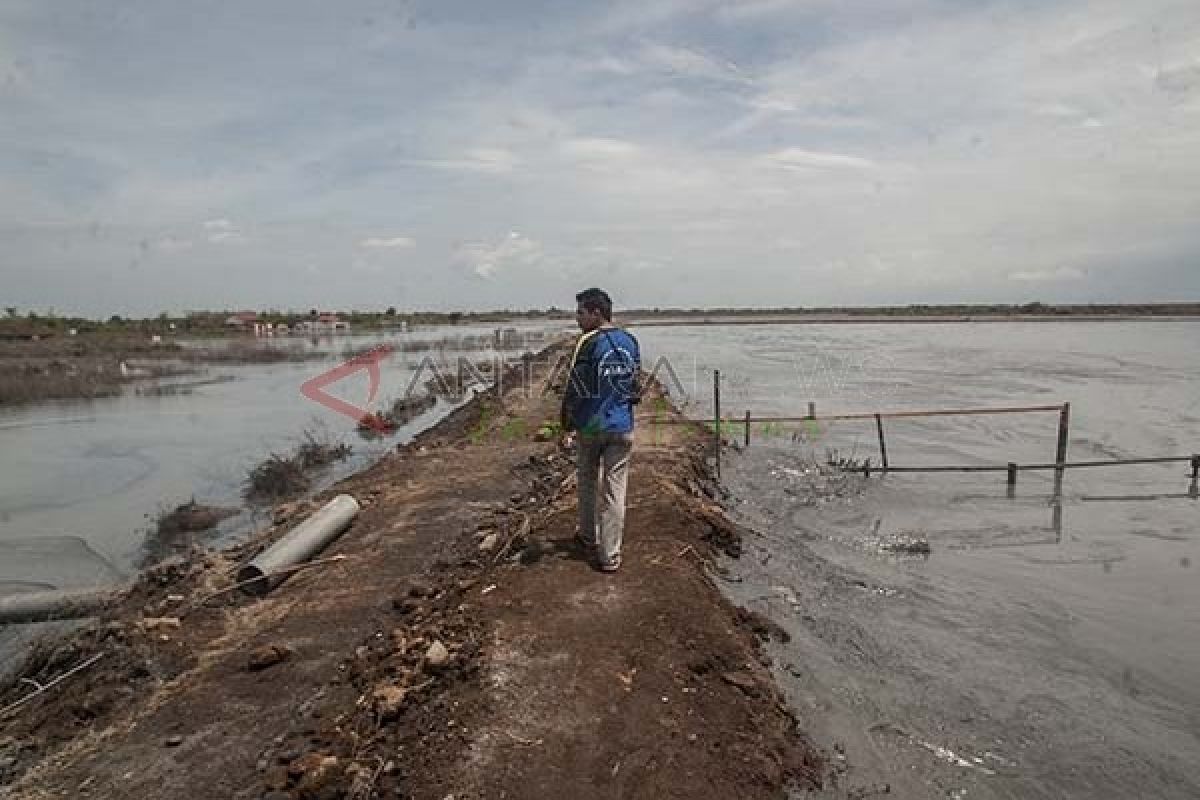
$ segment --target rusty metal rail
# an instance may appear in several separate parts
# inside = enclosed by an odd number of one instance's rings
[[[876,419],[949,416],[991,415],[1036,412],[1061,412],[1063,404],[1047,405],[966,409],[910,410],[900,411],[864,412],[833,414],[812,414],[800,416],[756,416],[748,414],[740,418],[724,418],[719,420],[720,425],[724,428],[764,422],[787,422],[796,423],[818,421],[872,420]],[[692,424],[698,420],[684,418],[655,420],[655,424]],[[718,420],[715,418],[708,423],[716,424]]]
[[[975,409],[948,409],[870,412],[831,414],[815,414],[811,416],[749,416],[749,422],[792,422],[825,421],[872,420],[877,419],[952,416],[987,415],[1038,412],[1061,412],[1062,404],[1053,405],[983,408]],[[739,420],[728,420],[728,422],[736,424]]]
[[[1189,456],[1145,457],[1096,461],[1061,462],[1024,464],[986,465],[938,465],[916,466],[889,466],[886,471],[898,473],[931,472],[1010,472],[1015,465],[1016,471],[1041,470],[1120,466],[1139,464],[1172,463],[1191,463],[1194,473],[1200,465],[1200,454]],[[881,472],[882,468],[860,467],[853,467],[846,470],[854,472]]]
[[[1054,496],[1061,497],[1063,480],[1067,469],[1106,467],[1147,464],[1190,463],[1192,486],[1189,495],[1195,497],[1200,479],[1200,454],[1180,456],[1146,457],[1071,462],[1067,460],[1071,403],[983,408],[908,410],[827,414],[817,415],[815,403],[808,402],[808,414],[801,416],[755,416],[747,409],[741,418],[723,418],[721,414],[721,383],[719,370],[714,370],[713,399],[714,414],[711,421],[701,421],[678,417],[671,419],[656,419],[650,424],[695,424],[699,422],[712,427],[716,475],[720,479],[722,434],[744,426],[744,447],[750,447],[752,424],[757,423],[805,423],[843,421],[875,421],[882,464],[875,468],[868,458],[862,466],[845,467],[846,471],[861,472],[868,477],[871,473],[1006,472],[1009,495],[1014,492],[1018,473],[1022,471],[1054,470]],[[1019,464],[1012,461],[1002,465],[930,465],[894,466],[890,464],[883,420],[888,419],[906,419],[933,417],[995,415],[1040,412],[1057,412],[1059,416],[1054,460],[1046,463]]]

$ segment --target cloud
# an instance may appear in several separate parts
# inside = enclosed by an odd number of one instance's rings
[[[511,231],[497,242],[474,242],[461,245],[456,251],[456,260],[467,268],[473,276],[486,280],[493,279],[503,272],[538,265],[543,257],[543,248],[541,243],[516,231]]]
[[[859,170],[876,168],[877,164],[869,159],[844,154],[804,150],[799,148],[787,148],[764,156],[764,162],[776,167],[793,170],[832,169],[850,169]]]
[[[1086,279],[1086,273],[1079,269],[1071,267],[1059,267],[1054,269],[1036,270],[1025,270],[1008,273],[1008,279],[1013,281],[1035,283],[1047,283],[1069,281],[1080,281]]]
[[[578,138],[570,139],[562,143],[560,150],[567,158],[587,162],[621,160],[626,160],[639,154],[639,147],[634,143],[617,139],[616,138]]]
[[[154,247],[162,251],[170,253],[188,250],[194,247],[195,242],[191,239],[183,238],[172,235],[168,235],[160,238],[154,242]]]
[[[487,172],[509,172],[513,170],[518,160],[512,152],[501,148],[481,147],[475,147],[466,151],[466,163],[472,168]]]
[[[1022,299],[1035,282],[1047,302],[1200,295],[1200,246],[1196,199],[1200,178],[1200,6],[1173,0],[960,4],[926,0],[894,5],[858,0],[615,0],[610,4],[442,4],[436,14],[380,14],[361,7],[264,1],[200,14],[188,4],[149,4],[131,25],[104,25],[103,15],[66,17],[45,3],[0,12],[0,117],[6,147],[0,155],[0,280],[16,304],[112,314],[210,305],[310,304],[313,295],[347,306],[374,303],[383,293],[337,277],[341,267],[389,265],[382,276],[414,306],[551,305],[576,282],[607,280],[641,304],[837,304]],[[159,285],[138,270],[152,254]]]
[[[717,59],[695,49],[656,42],[646,42],[642,46],[638,55],[639,62],[646,67],[682,77],[718,81],[744,82],[746,80],[735,63]]]
[[[716,11],[717,18],[726,21],[742,22],[749,21],[756,21],[763,17],[772,16],[782,12],[794,10],[805,5],[797,0],[742,0],[736,3],[722,4]]]
[[[1174,97],[1180,99],[1187,95],[1195,93],[1200,87],[1200,58],[1189,63],[1158,70],[1155,79],[1156,87]]]
[[[201,226],[208,232],[206,238],[209,243],[226,245],[244,243],[248,240],[233,222],[225,218],[217,218],[204,221]]]
[[[369,237],[359,242],[360,247],[369,248],[383,248],[387,249],[402,248],[411,248],[416,244],[413,238],[405,236],[395,236],[393,237]]]
[[[497,174],[511,173],[519,162],[515,154],[503,148],[485,147],[474,147],[463,152],[460,158],[447,158],[406,159],[401,162],[409,165],[434,169],[451,170]]]
[[[624,76],[636,75],[639,66],[634,62],[611,55],[603,55],[598,57],[584,61],[580,65],[582,69]]]

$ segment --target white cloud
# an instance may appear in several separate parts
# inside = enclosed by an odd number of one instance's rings
[[[517,165],[519,161],[515,154],[503,148],[485,147],[474,147],[464,151],[461,157],[455,158],[404,159],[401,163],[427,168],[498,174],[511,173]]]
[[[687,78],[740,82],[746,81],[746,77],[742,75],[737,65],[732,62],[717,59],[695,49],[656,42],[646,42],[639,52],[639,61],[647,67]]]
[[[610,55],[603,55],[593,59],[588,59],[580,65],[582,69],[624,76],[634,75],[638,70],[637,65],[628,60],[623,59]]]
[[[740,22],[757,20],[764,17],[799,8],[803,5],[799,0],[741,0],[738,2],[723,4],[716,10],[717,19]]]
[[[487,172],[511,172],[516,165],[518,160],[512,152],[502,148],[477,147],[466,150],[466,162],[476,169]]]
[[[456,251],[456,260],[463,265],[477,278],[490,279],[505,271],[539,265],[543,255],[542,243],[523,235],[517,231],[511,231],[497,242],[475,242],[463,244]]]
[[[798,148],[787,148],[766,155],[763,160],[770,165],[786,169],[799,170],[826,169],[871,169],[877,166],[874,161],[861,157],[836,153],[811,151]]]
[[[158,249],[165,252],[177,252],[191,249],[195,244],[193,240],[172,235],[168,235],[160,238],[154,242],[154,246]]]
[[[239,244],[244,243],[248,240],[233,222],[224,218],[217,218],[204,221],[201,226],[207,231],[207,241],[214,244]]]
[[[1070,281],[1079,281],[1086,278],[1086,273],[1076,268],[1070,267],[1059,267],[1059,268],[1040,270],[1026,270],[1011,272],[1008,276],[1009,280],[1021,282],[1044,283]]]
[[[361,247],[368,248],[412,248],[415,244],[415,239],[404,236],[395,236],[393,237],[369,237],[363,240],[359,243]]]
[[[636,156],[639,152],[638,146],[630,142],[611,138],[576,138],[565,141],[561,146],[561,152],[569,158],[584,161],[596,161],[623,160]]]

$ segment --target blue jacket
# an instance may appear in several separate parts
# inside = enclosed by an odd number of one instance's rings
[[[578,341],[571,363],[562,406],[562,424],[565,430],[575,430],[585,435],[599,433],[630,433],[634,427],[634,406],[640,399],[640,350],[637,340],[626,331],[613,327],[605,327],[583,334]]]

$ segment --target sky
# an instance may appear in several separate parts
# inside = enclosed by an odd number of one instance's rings
[[[1138,302],[1200,299],[1200,2],[1056,0],[801,0],[573,2],[558,0],[359,2],[95,2],[0,0],[0,306],[100,316],[209,308],[470,309],[572,307],[574,293],[593,284],[610,290],[618,307],[817,306],[965,302]]]

